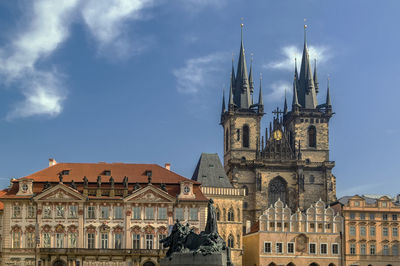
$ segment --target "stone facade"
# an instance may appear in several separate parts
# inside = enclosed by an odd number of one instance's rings
[[[342,217],[334,212],[332,208],[326,207],[324,202],[320,200],[313,205],[304,212],[297,210],[294,214],[282,201],[278,200],[274,205],[269,208],[260,216],[257,224],[243,237],[244,247],[243,265],[267,266],[286,265],[292,266],[295,265],[323,265],[336,266],[341,265],[341,239]]]
[[[400,259],[400,243],[399,232],[400,228],[399,224],[400,218],[400,205],[394,202],[386,196],[375,199],[366,197],[361,197],[357,195],[349,198],[342,208],[342,214],[345,220],[345,229],[344,233],[345,245],[344,253],[345,259],[345,265],[352,266],[352,265],[367,266],[372,265],[376,266],[399,265]]]
[[[165,254],[165,250],[159,243],[160,239],[167,236],[169,229],[177,219],[192,226],[197,233],[205,229],[207,198],[202,194],[199,183],[185,178],[157,165],[113,164],[81,164],[59,163],[22,179],[14,180],[12,185],[0,199],[4,206],[2,234],[2,265],[42,265],[46,266],[79,265],[156,266]]]

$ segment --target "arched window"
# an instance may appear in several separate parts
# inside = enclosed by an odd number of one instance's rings
[[[249,148],[249,127],[248,125],[244,125],[243,128],[243,147],[248,148]]]
[[[315,126],[310,126],[308,129],[308,143],[309,147],[314,147],[315,149],[316,145],[316,130]]]
[[[225,148],[227,152],[229,148],[229,134],[228,129],[226,129],[225,142]]]
[[[218,207],[216,210],[216,213],[217,221],[220,221],[220,211]]]
[[[269,205],[273,204],[279,199],[284,203],[288,202],[287,201],[287,182],[282,178],[283,177],[277,176],[270,181],[268,188],[268,193]]]
[[[230,234],[228,238],[228,242],[227,240],[228,244],[228,247],[233,248],[234,246],[234,239],[233,235]]]
[[[234,221],[234,212],[232,208],[230,208],[228,212],[228,221]]]
[[[245,196],[247,196],[249,192],[249,191],[248,187],[245,185],[241,188],[244,189]]]

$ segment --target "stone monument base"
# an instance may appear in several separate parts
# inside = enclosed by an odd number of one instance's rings
[[[193,266],[197,265],[206,266],[229,266],[226,253],[218,253],[207,255],[198,254],[188,253],[173,253],[170,258],[163,258],[160,262],[160,266]]]

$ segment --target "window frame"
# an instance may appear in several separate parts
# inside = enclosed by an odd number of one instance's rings
[[[287,245],[287,253],[290,254],[294,254],[295,252],[295,242],[288,242]],[[291,249],[289,246],[289,245],[292,245]],[[290,252],[290,248],[291,250],[292,248],[292,252]]]
[[[283,242],[276,242],[275,245],[275,253],[278,254],[283,254],[284,252],[283,246]],[[280,245],[280,247],[281,251],[279,253],[278,249],[278,245]]]
[[[264,253],[272,254],[270,253],[272,253],[272,242],[268,241],[264,241],[264,247],[263,245],[264,249]],[[267,251],[266,250],[266,244],[269,244],[269,252]]]
[[[317,243],[313,242],[309,243],[309,254],[313,254],[313,255],[317,254]],[[312,253],[312,248],[311,248],[313,245],[313,250],[314,250]]]
[[[340,251],[339,250],[339,244],[337,243],[332,243],[331,246],[331,254],[334,255],[338,255]],[[335,246],[337,250],[336,251],[335,253],[335,248],[334,248]]]

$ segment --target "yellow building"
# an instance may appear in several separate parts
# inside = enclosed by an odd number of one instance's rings
[[[362,197],[357,195],[352,197],[346,197],[339,200],[343,204],[342,211],[345,222],[345,265],[353,266],[370,266],[368,265],[379,266],[400,265],[399,246],[400,246],[399,237],[400,205],[393,202],[391,198],[384,196],[378,198]]]
[[[246,228],[246,233],[243,238],[244,256],[243,261],[243,265],[250,266],[278,266],[276,265],[299,266],[336,266],[341,265],[341,237],[342,217],[335,213],[333,209],[329,207],[325,207],[325,203],[320,200],[310,207],[304,213],[299,210],[292,214],[290,208],[279,200],[261,215],[257,224],[251,228]]]
[[[203,194],[208,198],[213,198],[216,210],[218,229],[219,233],[231,250],[231,260],[235,266],[242,266],[242,253],[243,255],[242,242],[243,229],[242,220],[242,210],[244,194],[245,193],[244,189],[235,188],[231,183],[226,175],[222,165],[217,154],[209,154],[203,153],[200,158],[194,173],[192,179],[201,183],[201,189]]]
[[[165,249],[159,244],[159,240],[167,236],[169,229],[176,219],[189,224],[198,232],[205,229],[207,198],[202,194],[199,183],[181,176],[163,167],[153,164],[93,163],[56,163],[52,160],[49,167],[23,178],[14,179],[9,189],[0,197],[0,201],[5,205],[1,231],[2,265],[73,266],[85,265],[90,266],[106,265],[115,266],[158,266],[160,257],[165,256]]]

